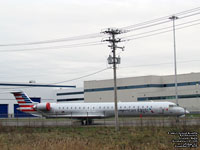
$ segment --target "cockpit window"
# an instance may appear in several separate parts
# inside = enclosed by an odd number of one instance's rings
[[[176,104],[173,104],[169,105],[169,107],[177,107],[177,105]]]

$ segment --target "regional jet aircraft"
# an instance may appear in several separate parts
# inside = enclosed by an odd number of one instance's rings
[[[82,124],[92,124],[92,119],[98,118],[113,117],[115,108],[114,107],[114,102],[96,103],[51,103],[47,102],[43,103],[37,103],[32,101],[24,92],[20,91],[21,92],[11,92],[15,97],[19,105],[19,110],[26,113],[30,113],[33,115],[38,116],[42,116],[48,118],[73,118],[81,120]],[[171,102],[119,102],[118,105],[118,112],[119,116],[174,116],[183,116],[187,113],[189,113],[189,111]]]

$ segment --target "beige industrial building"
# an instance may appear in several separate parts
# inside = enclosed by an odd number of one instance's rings
[[[169,75],[167,76],[147,76],[137,77],[121,78],[117,80],[118,97],[118,101],[125,102],[148,101],[168,101],[176,103],[175,92],[174,75]],[[196,112],[200,111],[200,86],[199,88],[200,80],[200,73],[192,73],[188,74],[181,74],[177,76],[178,88],[178,104],[181,106],[186,108],[191,111]],[[114,101],[113,80],[109,79],[110,80],[102,80],[84,81],[84,98],[85,102],[110,102]]]

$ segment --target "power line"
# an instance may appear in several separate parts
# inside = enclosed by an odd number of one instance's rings
[[[136,28],[132,29],[129,29],[128,32],[134,31],[142,29],[147,28],[158,25],[170,22],[170,20],[165,21],[161,22],[148,25]]]
[[[168,17],[166,21],[164,21],[160,22],[148,25],[135,28],[127,30],[129,32],[135,31],[138,30],[147,28],[159,25],[164,24],[170,22],[171,22],[171,19],[170,21]],[[192,14],[185,16],[184,16],[180,18],[179,19],[179,20],[182,19],[197,15],[199,15],[200,13],[199,11],[198,13]]]
[[[99,33],[92,33],[94,34],[89,34],[77,36],[64,38],[49,40],[40,41],[30,42],[16,43],[4,44],[0,44],[0,47],[16,46],[31,45],[48,44],[52,43],[65,42],[81,40],[83,40],[102,37],[103,35]],[[166,19],[167,19],[172,15],[168,16],[167,16],[152,20],[137,24],[124,27],[120,28],[121,29],[126,29],[124,30],[130,29],[130,31],[133,30],[135,30],[131,28],[139,27],[137,28],[140,29],[141,29],[157,25],[168,22],[169,21],[164,21],[159,23],[155,23]],[[200,7],[198,7],[193,9],[192,9],[181,12],[175,14],[173,14],[177,16],[179,15],[183,15],[195,12],[200,10]],[[199,14],[200,13],[194,13],[196,14],[191,14],[187,16],[183,16],[182,18],[183,18]],[[182,17],[178,17],[180,18]],[[147,26],[144,26],[145,25]]]
[[[6,50],[0,50],[0,52],[8,52],[25,51],[41,50],[56,49],[71,48],[78,47],[92,46],[105,44],[98,41],[92,41],[94,42],[89,42],[73,44],[66,45],[54,46],[45,47],[33,48],[18,49]],[[121,38],[135,37],[137,38],[128,39],[127,41],[138,39],[139,39],[152,36],[168,32],[169,32],[173,31],[171,29],[169,30],[164,31],[160,32],[157,32],[157,31],[166,30],[164,29],[172,28],[170,27],[172,26],[158,29],[145,32],[133,35],[131,35],[123,37]],[[165,22],[157,23],[149,26],[139,27],[141,28],[136,28],[135,30],[153,26],[156,25],[168,22],[170,21],[163,21]],[[186,24],[188,24],[194,22],[199,21],[199,19],[190,21],[180,24],[176,25],[176,26],[180,26]],[[194,24],[182,27],[183,28],[177,28],[180,29],[196,25],[200,24],[198,23],[196,24]],[[156,31],[157,33],[152,34],[148,35],[146,35],[144,34],[152,33]],[[191,17],[188,15],[186,16],[184,17]],[[139,36],[141,35],[145,35],[146,36]]]
[[[156,33],[143,36],[138,36],[140,37],[132,38],[125,41],[129,41],[139,39],[153,36],[165,33],[170,32],[173,30],[171,29],[169,30],[168,30]],[[177,28],[175,29],[178,30],[183,29],[189,27],[197,25],[199,25],[200,23],[196,23],[194,24],[188,25],[183,27]]]
[[[102,69],[92,73],[85,75],[75,78],[67,80],[57,82],[53,83],[48,83],[51,84],[59,84],[73,81],[88,77],[94,75],[105,71],[111,68],[109,67]],[[174,63],[170,62],[163,62],[165,63],[150,64],[138,65],[132,66],[118,67],[121,69],[131,68],[140,67],[157,66],[155,65],[166,65],[170,64],[170,65]],[[186,61],[181,61],[177,62],[180,64],[181,63],[189,63],[191,62],[200,61],[200,60],[188,60]],[[28,88],[32,88],[34,87],[30,87]],[[14,88],[9,88],[12,89]]]
[[[121,38],[126,38],[130,37],[139,36],[141,35],[150,33],[155,32],[162,30],[168,29],[173,27],[171,26],[167,26],[169,27],[166,27],[154,30],[149,31],[136,34],[132,35],[129,35]],[[195,22],[200,21],[200,19],[195,19],[197,20],[194,20],[186,22],[179,24],[176,25],[176,27],[179,26],[191,23]],[[168,30],[166,31],[170,31],[172,30]]]
[[[31,45],[43,44],[54,43],[61,42],[65,42],[79,40],[84,40],[94,38],[98,38],[103,36],[99,33],[94,33],[96,34],[89,34],[77,36],[65,38],[51,40],[39,41],[33,42],[21,43],[5,44],[0,44],[0,47],[15,46]]]
[[[36,48],[20,49],[4,50],[0,50],[0,52],[8,52],[25,51],[32,51],[41,50],[58,49],[71,48],[78,47],[93,46],[106,44],[99,41],[92,41],[94,42],[89,42],[73,44],[65,45],[56,46],[42,47]],[[157,32],[157,31],[159,31],[171,28],[171,26],[167,26],[169,27],[166,27],[154,30],[149,31],[127,36],[121,37],[123,39],[131,37],[135,37],[137,38],[128,39],[127,41],[138,39],[139,39],[152,36],[168,32],[169,32],[173,31],[171,29],[169,30],[164,31],[160,32]],[[195,22],[200,21],[200,19],[195,19],[197,20],[194,20],[187,22],[175,25],[178,26],[179,26]],[[185,26],[181,28],[177,28],[177,30],[180,29],[196,25],[200,24],[198,23],[194,24],[193,24],[186,26]],[[152,34],[148,35],[146,35],[144,34],[152,33],[156,31],[157,33]],[[141,35],[145,35],[146,36],[139,36]]]
[[[31,51],[42,50],[57,49],[71,48],[78,47],[93,46],[97,45],[101,45],[105,44],[99,41],[93,41],[95,42],[90,42],[75,44],[64,45],[56,46],[42,47],[36,48],[20,49],[4,50],[0,50],[0,52],[9,52],[24,51]]]
[[[151,20],[136,24],[127,26],[125,27],[119,28],[121,29],[128,30],[132,28],[134,28],[140,26],[146,25],[157,22],[168,19],[171,15],[167,15],[169,16],[166,16],[159,18]],[[197,11],[199,11],[200,9],[200,7],[196,7],[198,8],[195,8],[181,12],[174,14],[174,15],[182,17],[180,16],[188,13],[191,13]]]
[[[58,49],[71,48],[78,47],[95,46],[100,45],[104,45],[106,44],[98,41],[93,41],[95,42],[89,42],[76,44],[64,45],[58,46],[54,46],[38,48],[21,49],[4,50],[0,50],[0,52],[9,52],[26,51],[32,51],[41,50]],[[120,38],[125,39],[131,37],[136,37],[134,38],[133,38],[125,40],[125,41],[129,41],[139,39],[153,36],[169,32],[173,31],[171,30],[173,29],[167,30],[164,29],[168,29],[172,27],[171,26],[167,27],[158,29],[145,32],[139,33],[140,34],[131,35],[123,37]],[[200,23],[197,23],[193,24],[185,26],[178,28],[176,29],[178,30],[189,27],[197,25],[199,25]],[[193,22],[199,21],[200,19],[196,19],[198,20],[195,20],[188,22],[176,25],[177,26],[179,26]],[[160,30],[165,30],[166,31],[159,32],[156,31],[162,31]],[[154,34],[150,34],[147,33],[152,33]],[[158,32],[157,33],[153,33],[154,32]],[[148,34],[147,36],[144,34]],[[141,36],[139,35],[143,35],[145,36]]]
[[[100,70],[86,75],[71,79],[57,82],[53,83],[48,83],[51,84],[59,84],[73,81],[88,77],[102,72],[107,70],[111,68],[108,67]],[[26,87],[22,88],[19,89],[25,89],[36,88],[34,87]],[[7,88],[10,89],[14,89],[12,88]]]
[[[44,47],[23,49],[19,49],[5,50],[0,50],[0,52],[8,52],[25,51],[42,50],[55,49],[71,48],[78,47],[93,46],[97,45],[101,45],[105,44],[100,42],[100,41],[92,41],[94,42],[89,42],[73,44],[66,45],[54,46]],[[170,32],[171,30],[171,29],[169,30],[157,33],[155,33],[153,34],[140,37],[138,37],[136,36],[144,35],[150,33],[159,31],[171,28],[171,26],[167,26],[169,27],[166,27],[154,30],[149,31],[136,34],[132,35],[129,35],[121,38],[125,39],[124,38],[132,37],[137,37],[135,38],[134,39],[139,39],[145,37],[151,36],[163,33]],[[199,21],[200,19],[195,19],[197,20],[194,20],[186,22],[179,24],[175,25],[178,26],[179,26],[195,22]],[[196,25],[198,24],[194,24],[187,26],[183,27],[183,28],[195,25]],[[128,41],[131,40],[133,39],[129,39]],[[178,29],[180,29],[179,27]]]
[[[178,18],[180,19],[187,18],[193,16],[199,15],[200,13],[200,12],[192,14],[191,14]]]
[[[53,83],[50,84],[59,84],[69,82],[76,80],[77,80],[91,76],[102,72],[106,70],[111,69],[107,67],[108,68],[105,68],[95,72],[82,76],[68,80],[61,81]]]
[[[189,10],[185,10],[185,11],[174,14],[175,15],[182,15],[188,13],[194,12],[200,10],[200,7],[197,7]]]

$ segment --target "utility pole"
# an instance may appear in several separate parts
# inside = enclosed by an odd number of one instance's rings
[[[118,29],[114,29],[108,28],[107,30],[102,32],[102,33],[107,34],[108,34],[112,37],[109,37],[109,39],[103,40],[105,42],[106,41],[111,43],[112,44],[108,46],[111,47],[113,55],[112,57],[111,54],[108,58],[108,64],[113,64],[113,68],[114,82],[114,96],[115,112],[115,130],[118,131],[119,131],[119,127],[118,112],[118,108],[117,91],[117,77],[116,68],[116,64],[119,64],[120,62],[120,58],[118,57],[116,57],[116,48],[119,48],[123,50],[124,47],[117,47],[116,43],[121,42],[121,39],[116,39],[116,35],[122,33],[122,31]]]
[[[169,17],[169,19],[173,21],[173,34],[174,48],[174,62],[175,76],[175,92],[176,104],[179,105],[178,102],[178,95],[177,80],[177,70],[176,55],[176,43],[175,28],[175,20],[179,18],[178,17],[173,15],[174,16]]]

